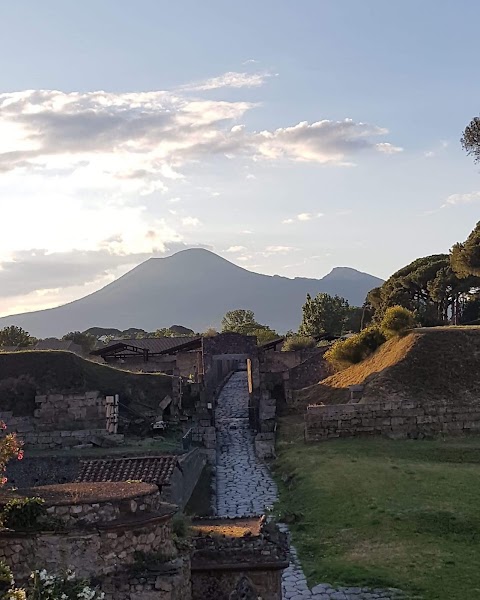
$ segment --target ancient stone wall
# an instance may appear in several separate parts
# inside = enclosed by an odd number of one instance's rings
[[[290,351],[266,351],[261,354],[260,369],[263,372],[283,372],[294,368],[318,353],[318,349],[302,349],[304,350]]]
[[[286,379],[290,388],[293,390],[297,390],[314,384],[330,375],[332,371],[328,362],[323,358],[324,350],[319,349],[309,356],[302,362],[293,368],[289,370]]]
[[[261,535],[255,535],[240,537],[229,537],[213,535],[205,535],[193,538],[192,565],[192,600],[203,600],[210,598],[217,600],[230,600],[234,591],[238,589],[239,582],[246,579],[256,594],[264,600],[282,600],[281,583],[281,571],[288,566],[287,550],[285,536],[269,527],[262,529]]]
[[[235,370],[240,362],[245,363],[247,358],[256,358],[258,350],[256,344],[256,338],[253,336],[247,336],[236,333],[223,333],[215,336],[202,338],[202,349],[204,381],[207,393],[212,393],[217,385],[230,371]]]
[[[480,431],[480,403],[466,405],[442,402],[421,403],[416,401],[391,400],[375,403],[316,406],[308,406],[305,416],[305,438],[307,442],[316,442],[332,438],[368,435],[383,435],[393,438],[407,438],[432,437],[442,434],[463,434]]]
[[[50,572],[58,572],[74,565],[77,576],[91,578],[109,574],[134,563],[136,551],[148,553],[160,551],[165,555],[175,557],[176,551],[172,536],[171,517],[175,509],[171,506],[169,511],[158,512],[160,505],[160,497],[154,486],[148,486],[151,491],[147,494],[118,501],[81,502],[74,504],[56,504],[46,509],[51,516],[57,517],[62,524],[62,528],[53,532],[21,532],[7,530],[0,532],[0,560],[4,560],[11,568],[20,582],[27,578],[32,570],[45,569]]]
[[[87,392],[82,394],[60,394],[38,395],[34,398],[36,406],[33,416],[25,416],[19,417],[13,416],[13,412],[0,412],[0,420],[5,422],[9,431],[17,432],[26,445],[41,449],[72,446],[83,443],[96,436],[106,436],[106,398],[97,392]],[[119,437],[119,441],[123,438]]]
[[[128,571],[118,573],[113,577],[107,577],[102,580],[101,588],[105,595],[105,600],[191,600],[190,561],[189,556],[183,556],[159,566],[159,572],[142,572],[134,574]]]

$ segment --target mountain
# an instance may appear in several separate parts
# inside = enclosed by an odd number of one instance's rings
[[[382,279],[345,267],[337,267],[322,279],[290,278],[257,274],[235,265],[211,252],[203,249],[188,249],[166,258],[152,258],[141,264],[107,286],[83,298],[55,308],[0,318],[0,329],[10,324],[20,326],[36,337],[59,336],[74,330],[83,331],[94,326],[125,329],[134,325],[150,331],[176,323],[182,323],[197,331],[203,331],[211,327],[218,327],[226,311],[238,308],[252,309],[257,320],[270,326],[280,332],[298,328],[301,318],[301,309],[307,293],[314,295],[321,292],[343,296],[353,305],[362,305],[368,290],[383,284]]]

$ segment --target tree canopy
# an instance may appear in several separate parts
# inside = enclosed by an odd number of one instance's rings
[[[38,341],[34,338],[26,331],[19,327],[13,325],[3,328],[0,332],[0,347],[15,346],[23,347],[27,347]]]
[[[70,340],[79,345],[84,353],[87,354],[92,351],[95,345],[96,341],[96,337],[88,333],[77,331],[73,331],[75,332],[70,332],[63,336],[62,340]]]
[[[474,117],[464,130],[461,140],[461,145],[468,155],[473,155],[475,163],[480,161],[480,117]]]
[[[302,321],[299,330],[299,335],[317,337],[324,334],[339,335],[344,332],[350,308],[347,300],[337,295],[333,296],[326,293],[320,293],[314,298],[307,294],[306,301],[302,309]]]
[[[452,267],[455,273],[459,278],[464,279],[471,277],[480,277],[480,221],[470,234],[465,242],[455,244],[451,251],[450,258]]]
[[[388,308],[396,305],[401,306],[413,312],[417,320],[424,326],[428,326],[452,323],[458,324],[470,320],[476,305],[480,283],[480,222],[464,242],[455,244],[449,254],[439,254],[418,258],[395,273],[380,287],[371,290],[367,296],[366,302],[374,314],[376,322],[380,321]]]
[[[255,319],[254,313],[252,310],[244,309],[235,309],[226,313],[222,320],[222,332],[233,332],[240,333],[244,335],[249,335],[256,336],[258,344],[262,344],[279,337],[276,332],[266,325],[258,323]]]

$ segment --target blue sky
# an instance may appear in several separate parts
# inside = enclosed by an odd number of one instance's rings
[[[321,277],[335,266],[351,266],[384,278],[417,256],[447,251],[454,242],[464,239],[477,221],[480,202],[480,170],[462,151],[458,142],[465,124],[480,112],[480,80],[478,76],[477,27],[480,8],[477,2],[319,0],[298,2],[152,1],[26,1],[0,4],[0,199],[5,226],[0,243],[0,315],[55,305],[96,290],[151,255],[162,256],[189,246],[203,245],[247,268],[273,275]]]

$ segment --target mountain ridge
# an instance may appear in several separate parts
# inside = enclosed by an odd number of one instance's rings
[[[99,290],[58,307],[0,317],[0,328],[9,325],[21,326],[36,337],[59,336],[74,330],[85,330],[93,326],[114,327],[122,330],[131,326],[152,330],[169,325],[173,322],[180,322],[197,331],[203,331],[210,327],[218,327],[225,312],[238,308],[252,308],[258,321],[265,323],[281,332],[298,327],[301,317],[301,309],[307,293],[314,295],[320,292],[342,295],[353,305],[361,305],[368,291],[384,282],[380,279],[348,267],[336,267],[321,279],[289,278],[280,275],[270,276],[249,271],[206,249],[195,248],[183,250],[166,258],[150,258]]]

